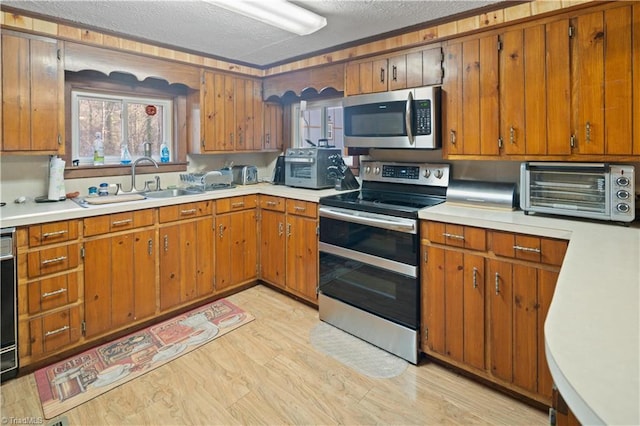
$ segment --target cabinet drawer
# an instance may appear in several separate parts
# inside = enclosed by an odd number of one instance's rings
[[[81,324],[79,310],[79,306],[73,306],[67,309],[30,320],[29,324],[31,355],[35,356],[53,352],[78,341],[81,335]]]
[[[313,202],[303,201],[299,200],[287,199],[286,202],[286,210],[288,214],[297,215],[312,218],[317,218],[317,204]]]
[[[118,213],[84,219],[84,236],[90,236],[97,235],[140,227],[154,225],[154,218],[153,209],[146,209],[137,211]]]
[[[259,204],[262,209],[277,211],[284,212],[285,208],[285,201],[283,198],[279,197],[263,195],[260,195],[259,200]]]
[[[427,239],[433,243],[441,244],[475,250],[486,251],[486,232],[484,229],[461,225],[448,224],[437,222],[423,222],[422,228],[423,234]]]
[[[78,300],[78,272],[58,276],[29,283],[27,287],[28,299],[28,311],[30,315],[61,307],[68,304],[73,303]]]
[[[205,216],[213,214],[213,202],[211,199],[206,201],[195,202],[163,207],[159,208],[159,222],[162,223]]]
[[[565,254],[568,243],[566,240],[561,240],[536,236],[497,231],[491,231],[490,236],[490,249],[498,256],[512,258],[553,265],[561,265]]]
[[[37,247],[50,244],[76,240],[78,237],[78,220],[71,220],[69,221],[65,221],[29,226],[28,228],[29,242],[29,247]]]
[[[79,243],[31,252],[27,254],[28,270],[28,277],[32,278],[56,272],[60,272],[77,267],[79,263]]]
[[[247,196],[242,196],[219,199],[216,202],[216,209],[217,213],[225,213],[229,212],[254,208],[257,206],[257,195],[245,195]]]

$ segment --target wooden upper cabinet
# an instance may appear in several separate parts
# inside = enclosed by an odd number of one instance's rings
[[[545,37],[546,49],[545,53],[546,65],[546,117],[547,143],[546,147],[548,155],[571,155],[571,95],[570,62],[569,20],[566,19],[545,24]]]
[[[57,40],[48,39],[40,37],[20,36],[4,31],[2,36],[2,138],[0,142],[0,151],[47,154],[64,154],[64,79],[62,49]]]
[[[262,150],[283,150],[284,146],[283,121],[283,108],[280,104],[272,103],[264,103],[264,113]]]
[[[345,75],[346,83],[345,96],[379,92],[424,86],[441,84],[443,76],[442,65],[443,58],[442,48],[439,47],[405,53],[386,58],[378,58],[366,61],[346,64]]]
[[[200,136],[200,146],[191,143],[191,152],[198,153],[224,151],[237,151],[262,150],[264,114],[260,81],[253,79],[236,77],[215,72],[203,71],[200,95],[201,99]]]
[[[593,155],[629,155],[633,154],[632,133],[632,57],[633,35],[633,6],[626,5],[575,17],[572,21],[573,36],[572,41],[573,122],[575,138],[574,153]]]
[[[443,84],[443,149],[445,155],[498,155],[499,122],[498,63],[498,36],[488,36],[449,44],[444,49],[444,58],[445,70]]]
[[[633,113],[634,114],[633,119],[634,126],[633,133],[633,155],[640,155],[640,84],[636,84],[640,81],[640,3],[635,3],[633,6],[633,31],[632,36],[633,44],[632,48],[633,54],[633,81],[637,83],[633,85],[633,102],[634,106]]]

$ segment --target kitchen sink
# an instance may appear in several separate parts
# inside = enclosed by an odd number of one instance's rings
[[[198,191],[190,190],[179,188],[175,188],[173,189],[166,189],[158,191],[153,191],[145,192],[144,195],[148,198],[170,198],[188,195],[193,195],[202,194],[202,191]]]

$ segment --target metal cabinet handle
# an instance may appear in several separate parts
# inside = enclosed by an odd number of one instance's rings
[[[496,272],[495,275],[495,294],[498,295],[499,295],[500,291],[500,278],[499,273]]]
[[[576,139],[577,139],[575,135],[571,135],[570,138],[570,146],[571,148],[575,148],[576,146]]]
[[[59,236],[64,234],[68,232],[67,230],[62,230],[58,231],[50,232],[42,234],[42,238],[46,238]]]
[[[456,131],[452,129],[450,131],[449,137],[450,135],[450,143],[455,145],[457,140],[456,135]]]
[[[517,245],[514,245],[513,248],[515,250],[527,252],[540,253],[541,253],[541,249],[532,247],[525,247]]]
[[[380,82],[383,83],[385,82],[385,70],[384,68],[380,68]]]
[[[150,239],[148,241],[148,254],[151,256],[153,253],[153,241],[154,240]]]
[[[234,134],[232,133],[230,133],[230,139],[229,137],[230,143],[231,144],[233,144],[234,140]]]
[[[460,240],[465,240],[465,237],[461,235],[452,234],[448,233],[444,232],[446,233],[441,234],[446,238],[448,238]]]
[[[294,210],[299,212],[303,212],[306,211],[306,207],[296,206],[294,206]]]
[[[164,251],[167,252],[169,248],[169,244],[168,235],[165,235],[164,238]]]
[[[268,201],[267,200],[266,205],[272,207],[277,206],[278,203],[273,201]]]
[[[41,299],[61,294],[67,292],[67,289],[65,288],[60,288],[60,289],[50,292],[46,292],[41,295]]]
[[[266,145],[270,145],[270,135],[268,132],[265,137],[265,143]]]
[[[291,225],[289,222],[287,225],[287,237],[290,237],[292,235],[291,230]]]
[[[236,203],[232,203],[231,206],[233,208],[239,208],[244,207],[245,203],[243,202],[238,202]]]
[[[62,327],[55,330],[49,331],[47,331],[44,335],[45,338],[53,335],[58,334],[65,331],[70,329],[69,325],[66,325]]]
[[[44,260],[40,263],[43,265],[47,265],[49,264],[61,262],[66,260],[67,258],[67,256],[60,256],[60,257],[49,259]]]
[[[591,142],[591,126],[590,122],[586,122],[585,128],[586,142]]]
[[[219,225],[219,237],[222,238],[223,238],[224,227],[223,225]]]
[[[473,287],[474,289],[478,287],[477,279],[478,269],[475,267],[473,267],[473,277],[472,275],[473,281]]]
[[[392,68],[392,75],[393,81],[397,81],[397,66],[393,65]]]
[[[513,144],[515,143],[516,136],[515,135],[515,129],[512,125],[509,130],[510,139],[510,143]]]
[[[281,222],[279,222],[278,225],[278,235],[281,236],[283,235],[284,231],[284,224]]]
[[[132,219],[122,219],[124,220],[120,220],[114,221],[112,222],[112,226],[120,226],[131,223],[132,221]]]
[[[196,213],[197,211],[197,209],[195,208],[191,208],[193,209],[180,210],[180,214],[183,215],[191,215]]]

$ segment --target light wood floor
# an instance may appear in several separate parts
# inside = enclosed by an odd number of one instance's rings
[[[362,375],[314,349],[309,342],[309,332],[318,322],[317,311],[263,286],[257,286],[232,296],[228,299],[255,315],[256,320],[132,381],[110,391],[61,415],[67,417],[70,425],[123,425],[306,424],[477,424],[548,425],[547,414],[424,360],[419,367],[410,365],[404,373],[392,379],[373,379]],[[6,418],[42,417],[33,374],[9,382],[1,386],[1,417]],[[49,426],[58,418],[44,422]]]

